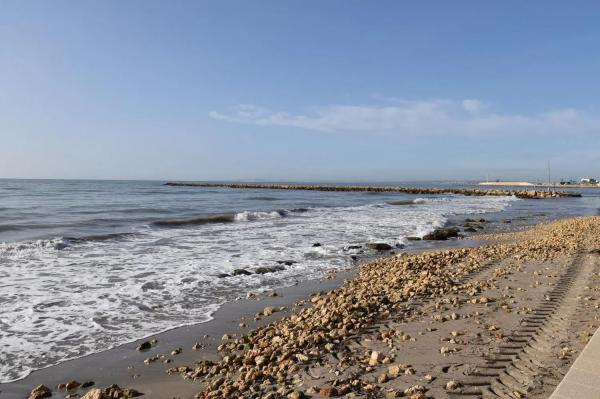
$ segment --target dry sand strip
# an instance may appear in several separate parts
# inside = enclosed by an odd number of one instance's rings
[[[371,186],[349,185],[310,185],[288,184],[265,184],[243,183],[204,183],[182,182],[168,182],[163,185],[181,187],[218,188],[252,189],[293,190],[324,191],[349,192],[393,192],[409,194],[430,195],[453,194],[457,194],[469,196],[515,196],[519,198],[537,199],[548,198],[573,197],[581,197],[581,194],[575,192],[542,190],[512,190],[490,189],[443,188],[408,187],[390,186]]]
[[[539,225],[530,230],[493,236],[504,240],[479,247],[435,251],[417,254],[405,253],[372,261],[361,266],[356,276],[337,288],[298,302],[290,315],[277,320],[272,308],[266,308],[258,317],[275,321],[235,336],[224,336],[216,356],[204,356],[193,364],[173,366],[164,376],[166,390],[160,393],[155,390],[151,397],[189,397],[178,392],[176,381],[189,389],[189,383],[197,384],[198,398],[273,398],[332,397],[487,398],[547,398],[598,326],[600,291],[600,217],[585,217]],[[123,390],[117,391],[114,386],[110,392],[95,388],[83,398],[89,399],[127,397]],[[132,384],[143,393],[145,386]]]

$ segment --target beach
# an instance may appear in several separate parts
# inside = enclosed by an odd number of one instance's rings
[[[494,226],[505,227],[504,219],[511,218],[512,226],[550,217],[557,205],[578,215],[585,198],[557,198],[539,201],[503,196],[417,195],[371,192],[319,192],[315,191],[179,187],[164,186],[162,182],[32,181],[0,180],[0,290],[3,294],[0,298],[0,384],[24,378],[33,371],[116,347],[140,338],[175,328],[207,322],[222,305],[252,293],[261,293],[320,278],[329,273],[354,269],[359,263],[382,253],[366,244],[384,244],[399,252],[433,247],[434,241],[414,241],[456,220],[460,222],[470,215],[489,222],[471,226],[459,226],[456,235]]]
[[[412,399],[600,399],[600,263],[600,176],[598,82],[599,4],[557,4],[447,2],[249,1],[79,1],[3,0],[1,5],[0,178],[0,399],[305,399],[309,398]],[[578,394],[583,380],[590,394]]]
[[[600,216],[567,219],[537,225],[523,231],[480,235],[481,245],[384,256],[362,264],[358,270],[280,290],[275,298],[268,293],[222,307],[212,322],[175,330],[34,373],[24,380],[3,386],[3,395],[21,397],[40,383],[52,389],[56,398],[69,392],[55,390],[58,383],[94,381],[94,387],[69,391],[81,395],[91,390],[90,398],[112,383],[142,393],[147,397],[335,397],[409,397],[413,398],[476,397],[548,397],[598,326]],[[150,342],[148,351],[135,350],[142,342]],[[113,388],[111,397],[123,397]]]

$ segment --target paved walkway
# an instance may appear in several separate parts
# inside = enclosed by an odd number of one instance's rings
[[[588,343],[571,367],[568,372],[550,397],[550,399],[600,399],[600,327]]]

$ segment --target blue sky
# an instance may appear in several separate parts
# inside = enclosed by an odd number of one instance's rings
[[[316,1],[39,1],[5,0],[0,3],[0,177],[39,178],[192,179],[370,180],[375,181],[435,179],[544,179],[547,159],[551,161],[554,177],[600,176],[600,23],[600,6],[597,2],[363,1],[340,0]]]

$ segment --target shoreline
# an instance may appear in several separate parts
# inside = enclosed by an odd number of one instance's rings
[[[288,184],[263,184],[241,183],[204,183],[182,182],[165,182],[164,186],[185,187],[215,188],[252,189],[293,190],[326,191],[353,192],[396,192],[408,194],[422,194],[429,195],[452,194],[458,194],[468,196],[515,196],[519,198],[530,199],[577,197],[581,197],[581,194],[577,193],[562,191],[522,190],[490,190],[449,188],[445,189],[441,188],[428,188],[406,187],[353,185],[310,185]]]
[[[383,277],[387,270],[380,270],[381,266],[388,265],[392,266],[406,258],[420,262],[418,268],[430,268],[433,263],[439,262],[453,264],[457,253],[460,261],[458,270],[437,267],[429,272],[432,279],[428,284],[436,293],[445,278],[463,278],[471,274],[496,272],[492,267],[501,266],[514,273],[515,267],[512,263],[512,256],[526,254],[525,259],[538,263],[534,266],[528,265],[529,268],[547,265],[556,260],[552,258],[557,250],[575,253],[582,249],[573,250],[570,240],[563,243],[549,242],[547,236],[544,242],[547,247],[541,257],[537,250],[528,254],[528,246],[522,243],[537,239],[536,230],[543,232],[544,236],[553,235],[552,226],[568,226],[569,234],[577,234],[569,224],[587,222],[594,230],[600,223],[600,217],[587,218],[569,219],[536,225],[528,230],[505,233],[491,233],[492,242],[487,244],[476,243],[476,247],[464,247],[444,249],[444,245],[451,242],[441,242],[438,248],[410,251],[397,255],[373,259],[348,272],[341,272],[333,279],[323,279],[307,281],[276,291],[282,295],[275,297],[260,295],[260,301],[247,299],[226,303],[215,314],[213,320],[191,326],[176,328],[157,335],[159,342],[146,352],[135,351],[135,347],[144,340],[138,340],[106,351],[69,361],[34,372],[24,379],[12,383],[0,384],[0,398],[26,397],[28,392],[37,384],[45,384],[54,391],[54,397],[65,397],[55,390],[55,385],[75,379],[80,382],[92,379],[100,388],[115,383],[124,388],[133,388],[150,398],[171,396],[192,398],[199,392],[203,391],[211,396],[220,397],[221,393],[213,395],[216,380],[193,366],[197,359],[229,369],[226,359],[231,344],[241,339],[240,333],[253,329],[252,339],[258,339],[266,331],[271,331],[280,324],[289,324],[295,314],[310,314],[315,307],[319,307],[322,299],[338,297],[336,292],[343,292],[349,286],[365,292],[370,292],[368,287],[361,285],[361,273],[375,273]],[[411,320],[419,317],[420,310],[415,312],[415,308],[424,306],[414,301],[423,294],[407,297],[408,300],[392,301],[393,307],[381,313],[381,307],[364,321],[373,327],[349,333],[361,340],[355,342],[376,342],[379,338],[368,338],[371,328],[379,329],[386,312],[399,312],[404,315],[404,322],[394,317],[384,325],[400,323],[404,332],[409,330]],[[411,376],[415,374],[413,369],[419,369],[418,377],[404,377],[417,383],[402,389],[425,385],[428,393],[436,392],[436,398],[447,391],[432,383],[442,376],[435,377],[429,381],[420,373],[419,359],[415,357],[415,353],[407,353],[402,356],[404,362],[412,365],[404,375]],[[302,395],[321,396],[339,396],[326,394],[328,388],[353,391],[352,386],[341,385],[336,388],[335,384],[324,387],[320,377],[315,379],[314,373],[303,374]],[[361,383],[359,391],[365,393],[372,389],[379,390],[378,385],[389,385],[400,380],[400,376],[380,378],[375,375],[371,382],[370,378]],[[465,329],[464,336],[470,335],[472,317],[463,320],[450,318],[442,321],[437,329],[441,329],[451,320],[457,323],[463,322],[460,328]],[[253,321],[253,314],[264,312],[266,307],[278,307],[287,306],[286,311],[277,311],[268,316],[262,316],[258,322]],[[373,369],[385,369],[388,364],[378,359],[373,366],[362,367],[362,373],[373,374]],[[173,359],[173,363],[162,363],[162,357],[148,365],[143,364],[144,359],[165,353],[165,358]],[[481,254],[486,255],[494,254],[495,262],[485,268],[479,265]],[[275,383],[271,379],[271,384],[263,388],[271,391],[271,386],[280,389],[285,385],[290,394],[297,384]],[[452,301],[444,303],[444,298],[453,298],[448,296],[450,292],[445,289],[434,296],[442,300],[442,307],[452,306]],[[525,289],[526,297],[543,300],[543,292]],[[423,281],[415,271],[411,269],[407,284],[415,284]],[[411,342],[412,338],[417,337],[417,342],[422,340],[421,334],[430,335],[421,330],[412,332],[406,341]],[[309,359],[307,367],[322,370],[322,359],[315,362]],[[510,323],[515,326],[515,320],[502,320],[507,325],[498,325],[501,331],[510,330]],[[310,358],[325,356],[329,349],[320,349],[315,355],[305,351]],[[284,382],[299,371],[288,370],[284,374]],[[196,341],[206,346],[200,350],[192,350],[191,347]],[[385,277],[369,281],[373,283],[385,286]],[[568,261],[560,259],[556,267],[566,268]],[[179,354],[170,356],[169,352],[180,347],[184,350]],[[299,301],[304,304],[291,312],[290,306]],[[372,345],[361,343],[359,352],[363,352]],[[223,381],[218,384],[218,392],[229,386]],[[382,298],[376,292],[372,300],[376,305]],[[229,335],[226,340],[221,340],[220,335],[234,332],[238,335]],[[364,364],[365,360],[359,357],[353,362],[357,365]],[[431,352],[422,358],[427,361],[433,361]],[[418,322],[422,325],[432,324],[428,318]],[[480,293],[491,287],[477,285]],[[587,236],[581,239],[598,244],[594,239]],[[510,245],[518,250],[516,255],[509,250]],[[506,254],[511,253],[511,258],[505,255],[497,256],[496,251]],[[531,283],[531,278],[526,278],[521,284]],[[166,368],[171,368],[171,375],[165,374]],[[470,240],[461,240],[460,244],[468,244]],[[247,326],[242,328],[237,324],[244,322]],[[306,362],[302,356],[298,361],[302,364]],[[548,281],[549,287],[553,284],[551,277]],[[524,295],[514,291],[515,297]],[[417,395],[422,391],[417,390],[411,396]],[[210,334],[209,338],[202,338],[205,334]],[[445,356],[460,354],[452,352]],[[451,339],[456,344],[461,340]],[[473,235],[474,239],[479,240],[478,235]],[[461,265],[467,260],[467,267]],[[182,374],[184,379],[179,378],[178,374]],[[333,340],[334,347],[339,347]],[[191,373],[197,376],[190,378]],[[373,352],[373,347],[367,351]],[[481,358],[481,352],[476,355]],[[78,391],[82,396],[84,391]],[[429,396],[414,396],[424,398]],[[275,393],[277,398],[281,394]],[[316,385],[321,388],[312,388]],[[230,375],[228,370],[225,375]]]
[[[288,314],[290,310],[276,312],[274,317],[254,321],[253,316],[267,306],[288,307],[312,294],[337,287],[356,272],[356,267],[351,270],[337,272],[334,278],[325,278],[309,280],[290,286],[275,290],[278,296],[272,297],[267,293],[256,294],[256,298],[245,298],[224,303],[213,313],[210,320],[185,326],[174,327],[168,330],[136,339],[107,350],[64,361],[58,364],[35,370],[25,377],[15,381],[0,384],[0,398],[24,398],[37,385],[44,384],[53,389],[55,385],[75,379],[79,381],[94,381],[94,386],[107,386],[114,383],[124,387],[139,389],[145,393],[145,397],[153,397],[146,387],[158,377],[166,377],[165,368],[182,363],[190,363],[199,356],[214,356],[211,352],[219,345],[222,335],[237,330],[242,331],[237,324],[242,320],[249,326],[254,327],[271,322],[277,317]],[[172,363],[164,363],[157,361],[145,366],[144,360],[157,354],[169,354],[180,346],[183,350],[180,355],[170,356]],[[156,338],[159,342],[148,351],[137,351],[136,348],[142,343]],[[200,350],[191,349],[197,342],[207,346]],[[190,398],[197,392],[198,388],[194,383],[190,390]],[[99,369],[90,369],[99,364]],[[55,393],[53,397],[64,397]]]
[[[207,321],[180,326],[176,326],[164,331],[138,338],[109,349],[62,361],[60,363],[31,371],[27,376],[10,382],[0,383],[0,398],[23,398],[37,385],[44,384],[53,389],[57,385],[75,379],[79,381],[94,381],[96,386],[105,386],[115,383],[121,386],[135,388],[145,393],[147,397],[155,397],[146,388],[151,381],[159,377],[164,377],[164,368],[169,365],[158,362],[150,366],[158,365],[158,371],[149,366],[141,369],[142,378],[136,376],[137,372],[131,372],[129,365],[138,371],[145,358],[157,353],[169,353],[174,349],[183,347],[182,354],[172,359],[181,362],[193,362],[194,356],[206,355],[206,350],[197,351],[190,349],[197,341],[215,351],[218,338],[231,331],[232,322],[227,320],[229,317],[242,319],[251,327],[262,325],[265,321],[256,322],[251,318],[266,306],[291,306],[294,302],[303,300],[316,293],[340,287],[347,278],[355,275],[361,266],[375,259],[395,256],[396,255],[376,252],[362,256],[352,267],[334,272],[317,279],[312,279],[276,289],[278,297],[271,297],[266,293],[256,294],[256,299],[242,298],[221,304]],[[475,233],[460,239],[421,241],[415,242],[413,247],[408,247],[400,250],[407,253],[417,254],[446,249],[473,247],[483,243]],[[160,344],[148,352],[139,352],[134,349],[141,343],[156,338]],[[446,227],[459,226],[469,215],[456,215],[447,221]],[[101,363],[100,373],[89,368]],[[277,317],[289,314],[289,310],[276,313]],[[67,397],[59,392],[55,392],[53,397]],[[192,392],[197,393],[198,387],[194,386]],[[206,334],[211,336],[207,339],[201,338]],[[475,218],[481,215],[470,215]]]

